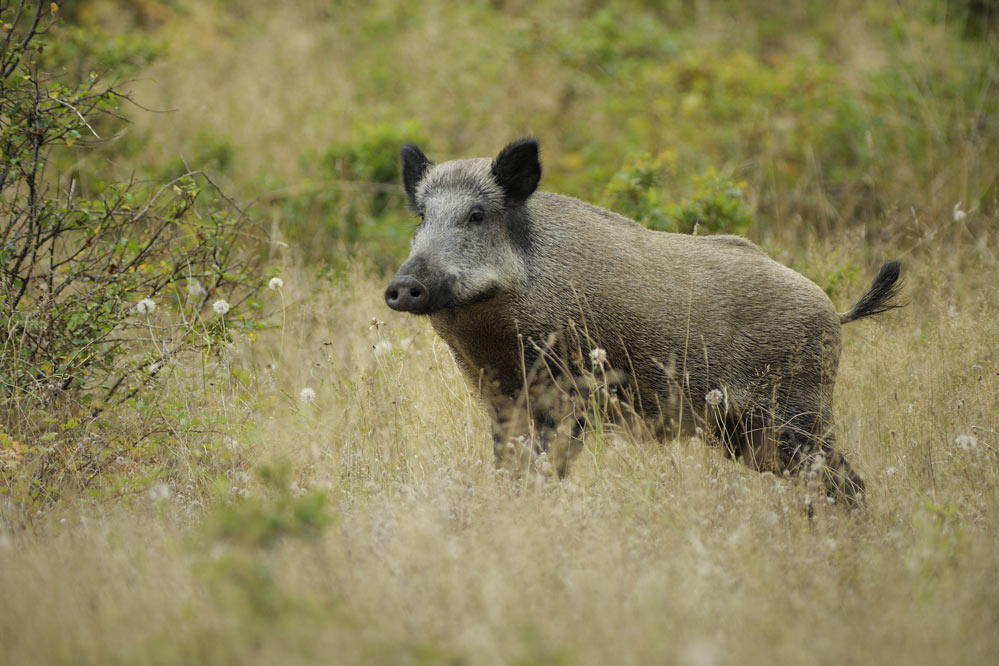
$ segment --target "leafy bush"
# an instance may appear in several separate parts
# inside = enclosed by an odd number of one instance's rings
[[[8,455],[0,469],[0,491],[31,502],[59,494],[56,480],[72,476],[61,463],[70,459],[89,482],[101,467],[111,442],[86,447],[83,459],[66,451],[78,451],[81,437],[94,444],[87,427],[107,412],[126,405],[156,383],[161,373],[187,351],[212,349],[228,339],[234,326],[253,324],[241,312],[260,282],[239,249],[250,221],[202,172],[191,172],[164,183],[120,183],[103,186],[104,196],[84,197],[85,184],[53,174],[52,166],[72,152],[100,145],[97,127],[121,117],[120,104],[128,98],[95,73],[78,85],[48,74],[43,41],[58,11],[57,4],[20,2],[0,9],[6,37],[0,45],[0,367],[0,412],[4,425],[3,440],[16,455]]]
[[[691,177],[688,192],[681,194],[670,190],[675,174],[675,153],[667,151],[655,157],[644,155],[632,158],[611,180],[606,189],[603,199],[604,205],[639,222],[652,229],[683,233],[694,233],[698,230],[729,233],[745,233],[752,223],[752,213],[743,193],[745,182],[734,182],[721,176],[712,168]]]

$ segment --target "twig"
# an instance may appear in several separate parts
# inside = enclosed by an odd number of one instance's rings
[[[74,111],[80,119],[98,140],[102,140],[100,136],[87,121],[85,117],[76,109],[76,107],[69,103],[56,97],[50,97],[50,98]]]

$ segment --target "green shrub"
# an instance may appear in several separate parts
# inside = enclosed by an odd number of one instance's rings
[[[743,193],[745,182],[735,182],[720,176],[713,167],[691,177],[686,192],[676,192],[671,189],[675,180],[675,153],[667,151],[655,157],[644,155],[632,158],[611,180],[606,189],[603,199],[604,205],[655,230],[693,234],[698,230],[716,233],[745,233],[753,222],[752,213]]]
[[[113,183],[102,186],[103,196],[81,196],[89,187],[75,178],[60,177],[53,167],[75,151],[101,145],[99,130],[119,117],[123,94],[95,73],[79,84],[45,72],[44,42],[58,9],[54,4],[20,2],[0,10],[9,37],[0,44],[0,227],[0,410],[4,441],[18,442],[17,455],[0,465],[0,491],[31,504],[58,495],[62,483],[75,477],[87,486],[103,468],[110,454],[122,451],[117,438],[95,440],[96,424],[106,413],[134,407],[134,401],[156,386],[161,375],[188,351],[211,351],[229,339],[234,328],[255,324],[251,298],[261,282],[239,248],[250,220],[203,173],[193,172],[159,183]]]

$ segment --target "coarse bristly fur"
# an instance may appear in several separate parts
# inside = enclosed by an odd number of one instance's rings
[[[748,239],[727,235],[704,237],[652,231],[620,215],[565,196],[535,191],[542,172],[536,140],[522,139],[508,145],[496,159],[455,160],[436,165],[411,143],[402,149],[404,183],[411,207],[421,215],[410,255],[388,287],[385,298],[392,309],[426,315],[453,352],[462,371],[484,399],[493,418],[497,461],[523,461],[544,454],[562,475],[580,441],[595,392],[609,398],[619,417],[638,416],[662,436],[701,431],[731,455],[760,470],[821,478],[830,497],[856,503],[863,496],[864,482],[834,447],[832,396],[840,354],[840,325],[890,310],[900,288],[898,262],[885,263],[869,291],[847,312],[839,315],[822,289],[802,275],[773,260]]]

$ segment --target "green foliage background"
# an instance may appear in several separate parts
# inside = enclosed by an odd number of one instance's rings
[[[863,227],[885,239],[893,235],[883,221],[899,209],[912,209],[935,224],[949,222],[952,207],[989,212],[996,206],[999,145],[995,11],[989,5],[928,0],[891,4],[846,1],[834,3],[638,2],[609,3],[507,2],[435,3],[303,3],[277,13],[269,3],[176,5],[156,35],[167,43],[167,57],[199,63],[198,80],[211,80],[211,91],[176,66],[156,72],[163,106],[172,106],[183,89],[205,106],[181,108],[166,122],[140,122],[146,160],[168,154],[202,155],[206,136],[233,146],[228,171],[237,190],[280,208],[282,228],[313,255],[329,262],[361,242],[365,254],[399,256],[408,233],[394,233],[403,200],[378,186],[397,182],[395,155],[400,140],[421,140],[432,159],[495,154],[508,140],[527,133],[541,138],[545,168],[544,187],[613,206],[629,187],[630,214],[659,218],[658,227],[689,229],[696,219],[707,229],[745,231],[752,216],[758,241],[774,234],[784,243],[789,226],[808,234]],[[669,156],[669,171],[634,189],[641,155]],[[354,211],[335,220],[323,198]],[[723,196],[737,188],[746,210]],[[660,211],[637,213],[635,204]],[[268,39],[284,48],[262,48]]]

